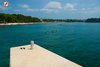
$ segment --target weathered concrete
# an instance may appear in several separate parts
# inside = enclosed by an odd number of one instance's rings
[[[30,45],[24,46],[14,47],[10,49],[10,67],[83,67],[79,65],[78,64],[74,63],[73,62],[66,59],[56,54],[41,47],[35,44],[33,50],[30,50]],[[20,49],[24,47],[26,49]]]

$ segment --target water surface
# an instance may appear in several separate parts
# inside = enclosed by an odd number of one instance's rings
[[[9,67],[9,59],[10,47],[20,46],[21,45],[25,45],[29,44],[30,40],[34,40],[37,44],[43,47],[60,55],[63,57],[64,57],[85,67],[100,67],[100,24],[98,23],[66,23],[63,22],[59,23],[44,23],[28,25],[24,25],[8,26],[0,26],[0,67]]]

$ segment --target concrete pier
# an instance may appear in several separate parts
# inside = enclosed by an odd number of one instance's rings
[[[12,47],[10,50],[10,67],[83,67],[77,64],[62,57],[56,54],[41,47],[35,44],[34,45],[34,49],[32,50],[30,49],[30,45],[16,47]]]

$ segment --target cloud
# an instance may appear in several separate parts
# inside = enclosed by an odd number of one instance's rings
[[[58,13],[61,8],[62,10],[62,4],[60,2],[54,1],[50,1],[52,2],[49,2],[40,10],[45,12],[48,13]]]
[[[42,8],[44,9],[40,9],[40,11],[48,13],[59,13],[59,10],[57,9],[46,9]]]
[[[44,6],[42,8],[36,9],[31,8],[28,4],[24,4],[18,5],[22,8],[24,9],[18,10],[20,9],[14,11],[24,11],[35,12],[39,12],[52,13],[58,13],[62,11],[67,10],[67,11],[70,10],[70,11],[77,10],[75,8],[75,4],[69,3],[64,4],[66,5],[62,5],[62,3],[57,1],[51,1],[49,2]]]
[[[8,7],[5,7],[0,5],[0,10],[8,10]]]
[[[50,2],[43,8],[48,9],[61,9],[62,7],[60,2],[52,1]]]
[[[87,14],[91,14],[100,13],[100,7],[94,7],[90,8],[82,8],[80,11],[80,13]]]
[[[48,12],[52,12],[57,13],[63,11],[71,11],[78,10],[76,8],[76,4],[68,3],[65,4],[65,5],[60,2],[52,1],[48,3],[47,4],[43,9],[46,9],[44,11]]]
[[[26,4],[25,4],[18,5],[22,8],[24,8],[28,9],[29,7],[30,6]]]
[[[17,10],[13,10],[16,12],[22,11],[19,9],[15,9]]]
[[[24,4],[22,4],[18,6],[24,9],[19,9],[21,10],[18,9],[13,11],[23,11],[36,12],[40,12],[53,13],[58,13],[59,11],[59,9],[63,8],[61,7],[61,3],[59,2],[58,2],[52,1],[54,2],[50,2],[46,4],[43,8],[38,9],[34,9],[29,6],[30,5]]]
[[[64,7],[65,10],[76,10],[75,7],[75,5],[70,3],[66,3]]]
[[[35,10],[33,9],[27,4],[21,4],[18,6],[24,9],[19,9],[13,11],[26,11],[33,12]]]
[[[29,9],[25,9],[30,12],[34,11],[35,10],[31,8],[27,8]]]

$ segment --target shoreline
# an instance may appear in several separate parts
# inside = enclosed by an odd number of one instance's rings
[[[34,23],[0,23],[0,26],[9,25],[19,25],[30,24],[36,24]]]

